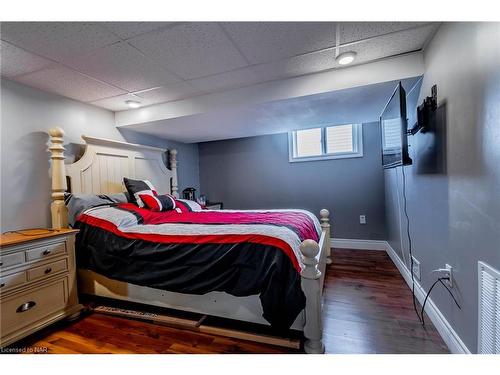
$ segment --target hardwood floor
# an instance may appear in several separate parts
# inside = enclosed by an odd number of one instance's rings
[[[386,253],[382,251],[365,251],[337,249],[333,252],[333,262],[327,274],[327,286],[325,290],[324,319],[324,340],[327,353],[449,353],[448,348],[426,315],[426,326],[422,327],[413,309],[411,292],[399,272]]]
[[[448,353],[448,349],[428,318],[425,328],[421,326],[413,310],[410,290],[385,252],[336,249],[332,252],[334,261],[327,272],[324,311],[324,340],[327,353]],[[47,347],[49,353],[275,353],[301,353],[296,350],[185,330],[129,319],[92,313],[73,323],[59,323],[12,346]]]

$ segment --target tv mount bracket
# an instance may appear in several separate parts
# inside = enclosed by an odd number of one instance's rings
[[[420,131],[424,134],[427,130],[429,121],[429,117],[432,112],[436,111],[437,107],[437,85],[433,85],[431,89],[431,96],[426,97],[421,105],[417,109],[417,121],[413,127],[407,131],[407,135],[415,135]]]

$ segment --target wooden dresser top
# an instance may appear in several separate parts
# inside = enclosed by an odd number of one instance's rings
[[[60,229],[56,230],[44,229],[29,229],[27,230],[23,230],[8,232],[0,235],[0,247],[24,243],[35,240],[47,238],[60,236],[79,232],[75,229]]]

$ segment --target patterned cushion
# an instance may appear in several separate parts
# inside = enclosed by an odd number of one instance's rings
[[[145,206],[144,202],[142,200],[139,195],[142,194],[148,194],[148,192],[152,193],[153,195],[157,195],[156,189],[149,180],[137,180],[126,178],[124,178],[124,183],[127,190],[130,196],[131,202],[136,204],[141,208]]]
[[[142,191],[137,193],[142,201],[146,207],[155,212],[172,210],[176,208],[175,200],[172,196],[168,195],[158,195],[150,191]]]
[[[175,205],[175,210],[180,213],[191,212],[202,211],[203,209],[201,205],[200,205],[196,202],[191,200],[181,199],[175,199],[176,204]]]

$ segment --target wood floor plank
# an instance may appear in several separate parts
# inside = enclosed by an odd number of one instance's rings
[[[115,353],[126,354],[133,354],[135,351],[128,350],[122,346],[114,345],[110,343],[97,340],[74,333],[68,330],[54,332],[51,336],[68,340],[76,345],[81,345],[85,347],[80,347],[79,353],[100,354],[111,354]]]
[[[329,268],[325,277],[324,308],[323,314],[324,328],[324,341],[327,353],[349,354],[354,353],[448,353],[447,347],[428,318],[426,327],[422,327],[413,309],[411,292],[395,266],[385,252],[333,249],[333,263]],[[295,349],[280,347],[156,324],[149,322],[102,314],[90,314],[75,322],[56,324],[14,345],[18,347],[47,347],[49,353],[203,353],[301,353]]]

